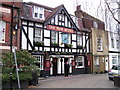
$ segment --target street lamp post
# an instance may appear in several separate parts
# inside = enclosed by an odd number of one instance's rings
[[[21,88],[20,85],[20,81],[19,77],[18,68],[16,56],[15,47],[13,45],[12,50],[13,54],[14,52],[14,58],[16,67],[16,71],[18,83],[18,88],[20,89]]]

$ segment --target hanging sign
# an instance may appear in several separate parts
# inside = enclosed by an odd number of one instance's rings
[[[50,25],[47,25],[47,29],[52,30],[64,32],[69,33],[74,33],[76,32],[72,29],[62,27]]]

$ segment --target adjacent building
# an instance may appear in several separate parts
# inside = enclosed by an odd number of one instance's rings
[[[102,73],[106,71],[108,71],[108,61],[109,63],[108,56],[108,33],[109,32],[105,31],[105,26],[104,22],[101,21],[81,10],[81,6],[79,6],[81,5],[77,6],[77,10],[75,11],[75,15],[80,18],[82,18],[83,22],[83,26],[85,29],[89,29],[92,33],[91,32],[90,43],[91,43],[90,46],[91,44],[90,49],[91,47],[90,51],[92,59],[91,70],[91,72],[96,73]]]
[[[111,69],[113,65],[119,65],[120,64],[119,61],[120,57],[120,53],[119,48],[120,48],[119,43],[120,39],[118,38],[120,37],[119,33],[112,32],[108,32],[108,34],[109,38],[108,36],[109,42],[109,69]]]

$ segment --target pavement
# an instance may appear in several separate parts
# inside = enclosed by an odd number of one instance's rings
[[[39,78],[39,83],[36,88],[119,88],[114,86],[114,82],[109,80],[107,77],[107,74],[80,74],[78,75],[69,75],[68,77],[60,76],[53,76],[45,78]]]

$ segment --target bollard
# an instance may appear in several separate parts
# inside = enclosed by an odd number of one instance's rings
[[[10,73],[10,90],[12,90],[12,73]]]

